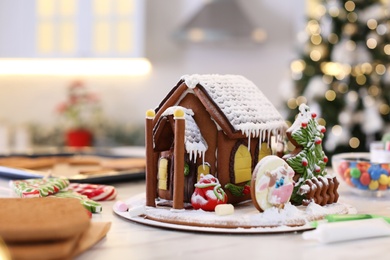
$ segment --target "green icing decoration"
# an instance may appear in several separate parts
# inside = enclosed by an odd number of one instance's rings
[[[184,168],[184,176],[188,176],[190,171],[189,166],[187,163],[185,163]]]
[[[241,185],[236,185],[231,183],[227,183],[224,187],[225,189],[229,190],[232,195],[236,197],[240,197],[246,195],[243,193],[245,186],[246,186],[250,185],[250,181],[243,186]]]
[[[305,196],[298,194],[301,185],[308,179],[326,175],[326,164],[324,161],[325,154],[322,148],[322,140],[324,136],[318,123],[314,118],[307,118],[307,125],[304,127],[301,125],[292,131],[291,135],[291,139],[296,141],[301,150],[298,154],[287,156],[286,161],[294,171],[300,174],[300,180],[296,183],[291,200],[293,204],[301,204]],[[307,165],[303,165],[302,161],[307,161]]]

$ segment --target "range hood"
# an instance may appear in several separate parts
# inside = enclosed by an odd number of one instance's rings
[[[255,26],[236,0],[210,0],[201,9],[174,33],[174,36],[177,40],[196,43],[207,42],[248,42],[259,43],[264,41],[267,37],[265,30]]]

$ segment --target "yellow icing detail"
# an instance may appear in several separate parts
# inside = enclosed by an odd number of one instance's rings
[[[147,110],[146,113],[146,117],[149,118],[154,118],[155,116],[155,111],[150,109],[151,110]]]
[[[177,118],[184,118],[184,111],[181,109],[176,109],[174,112],[174,117]]]
[[[206,164],[202,164],[198,166],[197,171],[197,181],[201,180],[200,179],[200,175],[202,174],[205,175],[210,174],[210,167],[209,165],[205,163]]]
[[[267,142],[263,142],[262,144],[261,142],[259,153],[258,161],[259,161],[266,156],[267,156],[272,154],[272,150],[271,149],[268,145]]]
[[[379,182],[375,180],[371,180],[368,187],[369,187],[370,190],[377,190],[379,186]]]
[[[243,145],[240,145],[235,154],[234,163],[234,167],[235,183],[240,183],[248,181],[251,179],[252,165],[252,158],[250,152],[249,152],[247,147]]]
[[[159,160],[158,177],[158,188],[162,190],[167,190],[167,185],[168,167],[168,160],[164,158],[162,158]]]

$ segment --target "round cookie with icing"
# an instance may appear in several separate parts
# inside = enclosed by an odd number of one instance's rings
[[[261,212],[262,212],[268,208],[273,207],[283,208],[285,204],[289,201],[293,191],[294,185],[293,177],[294,175],[294,171],[284,160],[276,156],[272,155],[263,158],[256,166],[253,173],[251,183],[251,194],[252,200],[256,208]]]

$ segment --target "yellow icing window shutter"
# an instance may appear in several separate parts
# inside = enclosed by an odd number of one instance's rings
[[[260,144],[259,154],[258,161],[259,161],[266,156],[271,155],[272,153],[272,151],[270,147],[269,147],[267,142],[264,142]]]
[[[167,190],[168,172],[168,159],[164,158],[161,158],[159,161],[158,174],[158,189],[165,190]]]
[[[251,179],[252,165],[252,158],[250,153],[245,145],[240,145],[237,150],[235,154],[234,163],[234,167],[235,183],[240,183],[248,181]]]

